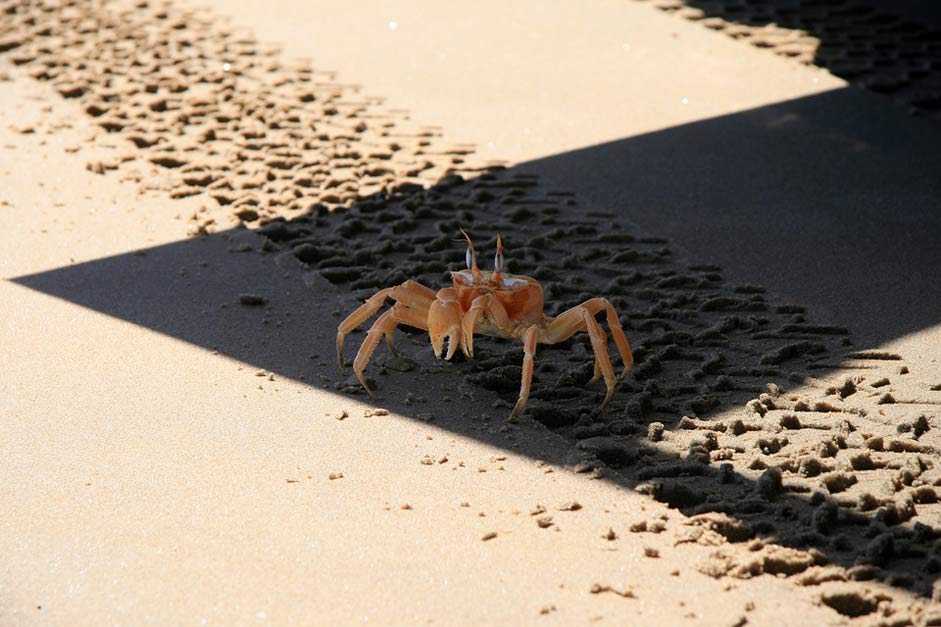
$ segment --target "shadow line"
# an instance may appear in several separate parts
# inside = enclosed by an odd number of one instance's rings
[[[521,347],[481,337],[477,360],[434,361],[425,334],[402,329],[401,358],[379,351],[368,371],[385,407],[454,432],[639,490],[691,517],[691,541],[757,542],[754,561],[743,563],[719,553],[703,572],[736,576],[783,573],[813,583],[834,578],[873,579],[929,597],[939,561],[933,550],[940,530],[932,525],[941,478],[933,479],[937,417],[931,413],[908,434],[897,433],[895,421],[874,422],[864,416],[868,400],[888,368],[894,383],[902,356],[856,353],[848,328],[812,321],[803,306],[779,300],[759,285],[727,281],[718,265],[690,263],[663,239],[624,228],[615,213],[579,208],[576,197],[547,188],[523,168],[496,169],[466,181],[454,174],[433,187],[372,195],[344,208],[271,221],[255,230],[237,229],[13,279],[16,283],[210,349],[266,370],[335,392],[362,395],[355,378],[339,379],[333,353],[334,329],[343,316],[374,291],[412,277],[432,286],[446,285],[447,271],[463,268],[463,246],[453,238],[459,224],[470,229],[481,251],[492,250],[498,231],[503,236],[510,271],[531,273],[544,281],[550,315],[598,294],[610,297],[634,346],[637,364],[603,415],[596,412],[601,390],[587,385],[593,370],[587,335],[540,350],[531,402],[519,425],[503,424],[519,388]],[[565,437],[574,445],[564,459],[540,443],[545,428]],[[834,374],[847,377],[854,391],[821,388],[815,381]],[[899,482],[890,494],[871,491],[875,476]],[[452,402],[453,411],[442,412],[436,399]],[[825,563],[844,567],[840,574],[826,569]],[[363,335],[355,333],[347,344],[354,347]]]
[[[885,94],[902,103],[910,114],[937,119],[941,118],[941,10],[936,3],[913,0],[888,1],[877,0],[676,0],[656,2],[655,6],[662,10],[699,23],[705,27],[803,64],[819,66],[852,83],[876,93]]]
[[[636,366],[602,415],[587,336],[540,350],[531,403],[518,426],[503,423],[518,390],[521,347],[481,338],[476,361],[435,362],[423,334],[402,330],[403,358],[380,353],[369,371],[387,406],[400,414],[647,493],[691,517],[690,541],[749,543],[755,560],[740,562],[720,551],[704,569],[715,576],[786,575],[810,585],[836,579],[877,579],[927,598],[941,565],[939,558],[939,390],[910,375],[903,355],[857,349],[850,328],[870,347],[937,324],[938,274],[911,271],[939,265],[939,128],[888,110],[867,94],[845,89],[559,155],[510,168],[474,169],[468,147],[442,148],[427,129],[405,134],[398,118],[353,95],[357,91],[305,66],[291,71],[249,39],[214,29],[212,16],[141,2],[124,14],[80,0],[59,14],[54,7],[14,1],[4,4],[1,53],[82,106],[102,132],[133,143],[132,161],[88,163],[94,173],[117,169],[146,186],[152,178],[132,168],[155,168],[171,198],[199,196],[257,230],[236,229],[13,279],[19,284],[326,390],[362,395],[356,379],[338,379],[333,344],[338,320],[369,294],[412,277],[439,288],[463,265],[464,248],[453,241],[461,226],[471,231],[481,251],[492,251],[498,232],[503,236],[510,272],[532,274],[544,283],[550,316],[596,295],[610,298],[635,349]],[[847,616],[870,615],[879,605],[863,594],[830,606]],[[548,428],[573,444],[563,459],[540,443]],[[200,217],[201,232],[211,232],[211,219]],[[659,236],[667,232],[684,250]]]

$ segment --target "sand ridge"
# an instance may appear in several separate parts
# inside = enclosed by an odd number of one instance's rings
[[[82,3],[48,4],[26,14],[9,2],[5,12],[13,18],[4,28],[2,49],[15,66],[28,66],[31,77],[50,81],[64,98],[76,100],[106,134],[129,141],[137,149],[106,160],[89,160],[86,168],[99,174],[123,166],[123,177],[149,190],[163,190],[176,200],[202,194],[214,201],[210,207],[227,207],[225,216],[195,215],[195,231],[203,232],[243,222],[252,223],[290,212],[324,210],[379,191],[428,184],[452,172],[472,172],[484,164],[465,164],[472,147],[458,145],[442,146],[434,129],[414,127],[403,113],[379,107],[356,86],[337,82],[332,71],[314,71],[309,62],[282,63],[273,48],[261,46],[248,34],[213,26],[215,18],[197,10],[175,11],[168,3],[111,3],[93,11]],[[145,174],[154,165],[161,170]]]

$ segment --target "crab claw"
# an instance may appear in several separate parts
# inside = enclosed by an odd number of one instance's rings
[[[436,357],[441,358],[445,338],[448,338],[448,348],[445,359],[450,360],[462,342],[461,336],[462,332],[461,320],[462,316],[462,310],[452,289],[446,288],[439,291],[436,299],[429,308],[428,321],[429,334]]]
[[[468,358],[473,359],[474,355],[473,350],[473,335],[477,320],[480,315],[480,310],[471,312],[463,318],[462,325],[462,348],[464,353]]]

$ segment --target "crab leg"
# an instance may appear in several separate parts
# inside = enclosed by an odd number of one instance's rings
[[[534,358],[539,338],[538,329],[536,326],[531,326],[525,332],[523,337],[524,349],[524,358],[519,398],[510,416],[511,420],[520,415],[524,409],[529,396],[533,372]]]
[[[419,311],[425,311],[435,298],[435,294],[433,290],[413,280],[409,280],[396,287],[381,290],[368,299],[345,319],[340,323],[337,334],[337,356],[341,373],[345,371],[342,356],[342,352],[345,336],[375,314],[383,305],[387,298],[391,297],[400,302]]]
[[[614,391],[617,381],[607,348],[607,337],[594,317],[596,313],[606,306],[610,306],[605,299],[597,298],[564,312],[548,325],[545,335],[545,343],[555,343],[565,340],[580,331],[587,331],[595,354],[595,374],[593,381],[597,379],[599,374],[603,376],[606,386],[606,395],[602,405],[602,409],[606,406]],[[633,363],[628,349],[627,355],[629,360],[626,364]],[[612,335],[617,335],[612,325]],[[623,333],[618,323],[617,329]]]
[[[394,313],[391,309],[379,316],[370,328],[364,341],[356,355],[353,365],[353,369],[356,376],[371,397],[375,397],[374,393],[367,384],[364,375],[364,371],[367,364],[373,353],[377,347],[380,340],[390,327],[395,324]]]
[[[590,382],[591,384],[597,381],[602,378],[603,374],[602,368],[599,360],[596,355],[594,363],[594,369],[593,376]]]
[[[582,309],[582,316],[584,321],[597,359],[596,363],[600,364],[601,369],[606,385],[606,395],[600,409],[602,409],[606,406],[614,392],[617,380],[607,349],[607,339],[605,333],[598,324],[594,317],[587,309]]]
[[[394,354],[398,354],[398,350],[393,340],[393,333],[399,324],[403,324],[424,330],[428,330],[427,319],[427,309],[421,311],[406,306],[402,303],[396,303],[392,309],[395,312],[393,322],[387,328],[385,338],[390,349]]]
[[[353,369],[358,379],[370,395],[374,397],[374,393],[366,383],[364,375],[365,368],[378,345],[383,334],[394,350],[394,345],[391,339],[392,333],[399,324],[406,324],[422,329],[427,329],[425,318],[420,312],[413,310],[401,303],[397,303],[378,317],[370,328],[365,339],[354,360]]]
[[[580,311],[586,308],[592,317],[604,309],[606,313],[606,320],[624,366],[621,378],[625,376],[633,364],[633,358],[629,343],[625,335],[616,312],[608,300],[604,298],[593,298],[562,313],[551,322],[547,329],[547,343],[555,343],[563,341],[578,332],[587,329],[582,327],[580,323],[581,317]],[[595,377],[600,373],[596,363]]]

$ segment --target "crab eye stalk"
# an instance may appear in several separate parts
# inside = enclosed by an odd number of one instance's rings
[[[503,252],[501,239],[498,234],[497,241],[497,248],[494,259],[494,268],[496,273],[502,273],[504,269],[505,264]]]
[[[465,257],[466,265],[468,269],[477,272],[477,266],[476,253],[472,241],[466,232],[462,229],[460,229],[467,241],[468,245]]]

